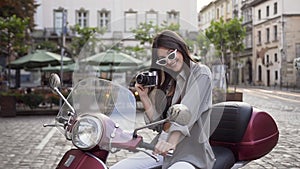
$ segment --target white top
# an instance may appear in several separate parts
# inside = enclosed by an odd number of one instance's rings
[[[176,149],[172,157],[166,156],[164,162],[163,169],[168,167],[174,163],[180,161],[185,161],[189,162],[195,166],[199,168],[212,168],[215,161],[214,154],[209,143],[210,129],[210,114],[209,109],[212,105],[212,77],[210,69],[206,66],[199,63],[190,62],[190,74],[188,78],[184,71],[180,72],[176,79],[177,86],[172,100],[172,104],[175,104],[179,97],[185,83],[187,82],[186,87],[186,91],[182,94],[183,96],[180,103],[188,107],[192,115],[191,119],[188,125],[184,126],[177,124],[172,124],[169,130],[169,133],[175,131],[180,131],[183,136],[181,141],[177,144]],[[153,119],[160,120],[162,117],[161,112],[156,111],[154,114]],[[165,104],[163,99],[158,101],[153,100],[154,102],[158,102],[163,105]],[[145,114],[145,120],[148,124],[150,121]],[[155,130],[161,131],[161,128],[155,128]]]

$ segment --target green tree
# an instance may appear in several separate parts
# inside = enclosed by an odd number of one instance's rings
[[[159,26],[154,24],[150,21],[151,22],[144,22],[140,23],[136,29],[132,29],[132,31],[135,35],[135,39],[140,40],[140,44],[144,44],[147,43],[152,44],[153,36],[159,32],[163,30],[170,30],[178,32],[179,28],[180,28],[179,24],[175,24],[173,23],[169,24],[165,21]]]
[[[165,30],[169,30],[174,31],[178,33],[179,33],[179,31],[180,25],[178,24],[173,23],[169,24],[168,25],[167,21],[163,21],[160,27],[159,26],[159,31]]]
[[[227,22],[225,22],[222,17],[219,21],[212,21],[210,27],[206,30],[205,34],[209,39],[215,46],[215,47],[221,54],[222,58],[222,62],[226,64],[230,70],[230,65],[231,63],[230,58],[226,54],[229,50],[234,57],[233,58],[235,61],[237,63],[238,57],[238,53],[244,50],[244,44],[243,42],[246,35],[246,30],[242,25],[242,19],[234,18]],[[237,64],[235,64],[235,68],[236,66]],[[238,71],[233,71],[236,72]]]
[[[28,36],[26,36],[26,31],[28,28],[29,20],[30,22],[29,18],[25,18],[25,19],[20,18],[15,15],[13,15],[13,16],[5,18],[0,18],[0,39],[1,39],[0,43],[0,47],[1,55],[6,56],[9,58],[13,54],[18,56],[22,56],[27,53],[29,46],[27,42],[28,42]],[[19,72],[18,70],[16,77],[16,82],[17,86],[15,87],[19,87]],[[10,70],[9,68],[8,74],[9,80],[10,78]],[[7,60],[10,61],[10,59]]]
[[[246,35],[246,28],[242,26],[242,18],[240,19],[236,18],[230,20],[227,25],[228,29],[228,37],[229,43],[228,45],[231,52],[233,56],[234,63],[231,63],[235,66],[233,66],[235,79],[234,83],[235,85],[235,89],[236,91],[236,86],[238,83],[238,67],[239,59],[238,54],[242,51],[243,51],[245,47],[243,42]]]
[[[178,25],[180,24],[167,24],[167,22],[165,20],[160,26],[154,24],[150,21],[151,22],[144,22],[140,23],[136,29],[132,29],[133,34],[134,32],[135,39],[139,40],[141,45],[143,45],[147,44],[151,45],[153,41],[153,36],[159,32],[160,32],[163,30],[172,30],[178,32],[180,26]],[[135,49],[134,51],[137,55],[138,56],[142,53],[141,57],[145,57],[145,55],[149,49],[145,49],[145,47],[136,47],[133,49]],[[144,58],[140,58],[139,56],[139,59],[143,59]]]
[[[12,15],[16,15],[16,17],[23,19],[29,18],[29,25],[28,27],[32,30],[34,26],[34,14],[36,10],[36,9],[39,5],[35,3],[35,0],[0,0],[0,17],[4,18],[14,16]]]
[[[106,29],[104,28],[102,29],[90,27],[85,27],[83,28],[78,25],[75,25],[75,26],[71,28],[78,36],[74,37],[72,40],[71,44],[71,48],[73,52],[73,55],[77,56],[82,48],[83,48],[85,44],[86,46],[84,47],[91,49],[91,50],[96,48],[93,47],[98,44],[100,41],[98,37],[94,36],[92,36],[96,33],[103,35],[105,33]],[[86,44],[89,40],[90,44],[87,45]]]
[[[34,44],[36,45],[36,49],[41,50],[41,49],[56,53],[58,53],[58,50],[57,43],[56,43],[52,41],[44,41]]]
[[[153,35],[159,31],[159,27],[158,26],[153,24],[154,23],[150,21],[150,22],[147,23],[147,22],[140,23],[137,28],[132,30],[132,31],[135,35],[135,39],[140,40],[140,44],[144,44],[147,43],[151,44],[152,43]]]
[[[38,6],[35,2],[35,0],[0,0],[0,57],[7,57],[13,54],[18,56],[22,56],[27,53],[29,46],[29,42],[31,42],[29,33],[34,27],[34,14]],[[20,72],[21,71],[17,70],[16,75],[16,87],[18,87],[20,82]],[[8,71],[8,81],[10,78],[10,68]]]
[[[196,38],[195,42],[197,46],[200,51],[200,53],[198,53],[200,56],[201,61],[205,63],[206,65],[208,61],[206,57],[203,57],[207,55],[208,51],[211,46],[210,47],[211,42],[210,41],[203,32],[198,32],[198,34]]]
[[[205,31],[205,34],[214,45],[217,50],[221,55],[222,56],[221,58],[223,63],[226,63],[225,57],[227,49],[228,49],[229,41],[228,36],[227,25],[223,19],[222,17],[220,20],[221,21],[212,21],[209,28]]]

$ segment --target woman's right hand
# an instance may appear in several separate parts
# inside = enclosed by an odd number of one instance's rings
[[[141,99],[144,98],[148,97],[148,93],[149,89],[148,88],[143,86],[143,85],[136,83],[135,84],[135,88],[139,95]]]

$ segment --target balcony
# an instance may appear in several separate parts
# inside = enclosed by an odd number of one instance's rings
[[[268,67],[267,68],[271,66],[273,66],[273,62],[272,61],[264,63],[264,66]]]
[[[45,29],[35,30],[33,31],[32,36],[32,37],[37,38],[50,38],[52,39],[61,37],[62,30],[57,28],[43,28]],[[69,29],[68,29],[66,33],[67,38],[68,37],[72,37],[75,36],[75,33]]]

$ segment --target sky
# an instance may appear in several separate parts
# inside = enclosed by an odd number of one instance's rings
[[[214,0],[197,0],[197,11],[199,12],[203,6],[207,5]]]

